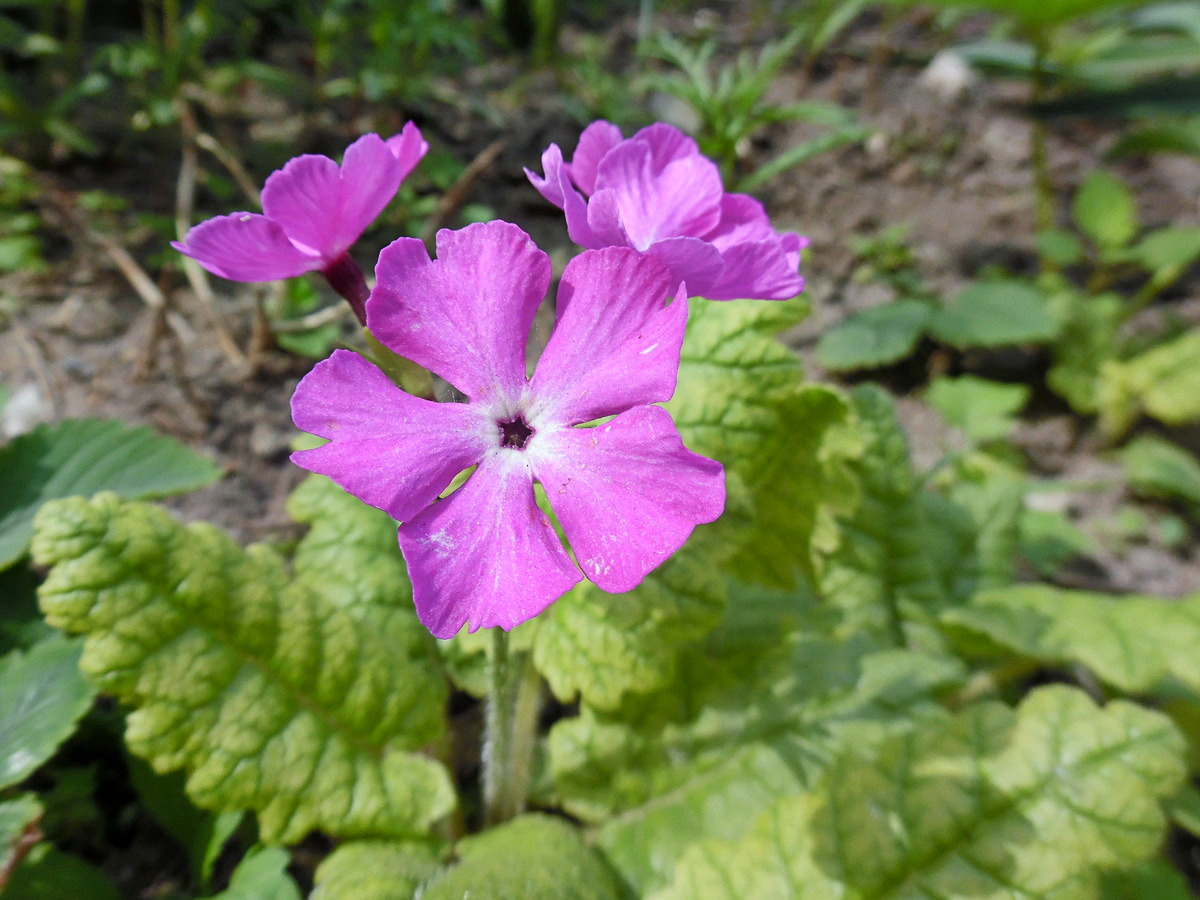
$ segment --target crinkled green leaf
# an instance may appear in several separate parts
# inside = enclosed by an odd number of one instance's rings
[[[834,326],[822,335],[817,345],[816,359],[824,367],[832,371],[845,371],[883,366],[904,358],[912,352],[921,336],[932,313],[931,305],[919,301],[902,299],[865,310],[851,316]]]
[[[13,651],[0,660],[0,788],[20,782],[53,755],[58,746],[72,734],[79,718],[90,708],[95,692],[79,673],[80,642],[51,637],[24,653]]]
[[[455,848],[459,863],[428,884],[421,894],[422,900],[467,900],[471,898],[537,898],[545,900],[621,900],[625,893],[618,879],[599,854],[585,844],[578,830],[561,819],[543,815],[529,814],[461,841]]]
[[[866,384],[851,392],[859,431],[866,444],[859,458],[847,465],[859,489],[855,508],[836,517],[836,535],[818,547],[816,584],[821,595],[846,613],[846,631],[864,630],[891,641],[897,639],[901,623],[893,618],[893,611],[918,620],[969,595],[978,573],[975,527],[968,512],[946,498],[924,491],[911,466],[907,440],[897,421],[891,401],[881,389]]]
[[[972,550],[977,565],[958,571],[958,581],[952,584],[950,594],[961,601],[980,588],[1006,586],[1014,580],[1020,545],[1020,526],[1026,488],[1024,476],[985,453],[973,453],[958,459],[952,469],[947,495],[953,503],[967,511],[973,524],[974,540]]]
[[[238,865],[232,875],[228,888],[215,896],[209,900],[300,900],[300,893],[296,884],[285,870],[292,860],[287,851],[278,847],[266,847],[247,855]]]
[[[1139,494],[1156,497],[1179,498],[1189,503],[1194,513],[1200,516],[1200,459],[1176,444],[1156,436],[1144,435],[1134,439],[1120,451],[1120,458],[1125,467],[1129,482]]]
[[[809,592],[780,592],[736,586],[728,615],[716,631],[682,655],[676,681],[653,694],[628,697],[619,709],[603,712],[585,704],[577,717],[558,722],[550,733],[550,759],[558,800],[569,813],[598,826],[597,840],[624,877],[642,893],[667,881],[677,855],[701,837],[738,835],[782,792],[798,790],[815,779],[826,763],[846,746],[865,746],[909,726],[936,707],[931,701],[935,689],[958,683],[963,673],[955,662],[901,651],[880,650],[869,638],[829,639],[798,631],[804,625],[828,628],[832,610]]]
[[[617,705],[625,693],[651,691],[673,679],[678,651],[687,641],[700,637],[719,621],[727,601],[724,579],[703,550],[689,544],[647,577],[638,587],[624,594],[607,594],[585,581],[559,599],[538,618],[533,647],[535,664],[547,679],[556,696],[567,701],[580,694],[597,707],[610,708]]]
[[[28,549],[34,515],[42,504],[52,499],[110,490],[129,498],[158,497],[200,488],[217,480],[222,472],[212,462],[179,442],[142,427],[131,427],[117,421],[82,419],[41,426],[0,447],[0,569],[22,557]]]
[[[62,852],[49,843],[42,843],[32,849],[29,855],[14,870],[4,893],[5,898],[39,900],[122,900],[122,896],[96,867],[73,855]]]
[[[960,429],[972,440],[985,441],[1005,437],[1015,424],[1017,415],[1029,400],[1030,390],[1026,385],[1000,383],[970,375],[965,375],[955,378],[943,377],[933,380],[926,394],[925,400],[938,411],[948,423]]]
[[[976,283],[966,288],[951,301],[936,311],[929,321],[929,330],[938,340],[957,348],[992,347],[1045,341],[1054,338],[1058,331],[1058,325],[1048,310],[1045,297],[1037,288],[1027,282],[1011,280]]]
[[[1047,382],[1051,388],[1064,397],[1078,413],[1095,413],[1099,404],[1099,374],[1104,364],[1114,358],[1118,346],[1117,335],[1124,318],[1125,302],[1119,295],[1111,293],[1087,297],[1070,289],[1055,292],[1053,300],[1062,329],[1053,347],[1054,363],[1047,375]]]
[[[1167,424],[1178,425],[1200,419],[1200,330],[1192,330],[1124,361],[1110,361],[1101,368],[1099,406],[1102,427],[1111,437],[1123,434],[1142,412]]]
[[[441,855],[431,844],[381,841],[352,841],[341,845],[321,863],[316,872],[316,885],[308,900],[381,900],[385,898],[405,898],[415,896],[419,887],[438,871]]]
[[[440,705],[441,693],[430,696],[426,670],[397,654],[384,634],[299,580],[289,582],[280,558],[262,545],[242,551],[225,535],[205,522],[183,527],[162,509],[101,494],[91,501],[76,497],[46,505],[38,515],[33,551],[40,564],[54,566],[39,592],[42,608],[52,625],[87,636],[81,667],[100,688],[136,708],[128,718],[127,744],[160,770],[188,769],[187,792],[199,806],[219,810],[255,809],[265,841],[294,842],[316,827],[340,836],[406,836],[420,834],[454,805],[446,769],[430,759],[406,752],[431,739],[429,703]]]
[[[813,900],[865,900],[869,898],[1097,898],[1101,873],[1133,865],[1155,853],[1166,830],[1160,800],[1175,791],[1185,776],[1182,738],[1164,715],[1119,700],[1099,709],[1083,692],[1062,685],[1035,690],[1016,711],[995,703],[970,707],[952,718],[930,721],[873,752],[845,755],[809,793],[785,797],[761,815],[752,832],[736,841],[705,841],[691,848],[680,860],[672,887],[653,896],[658,900],[789,896]]]
[[[1044,585],[1023,585],[981,592],[968,606],[946,611],[941,619],[949,627],[984,636],[1000,648],[1049,663],[1083,663],[1102,680],[1126,692],[1143,692],[1155,689],[1168,676],[1200,691],[1200,593],[1180,601],[1131,595],[1115,596],[1060,589]]]
[[[1102,170],[1094,170],[1087,176],[1074,196],[1073,213],[1077,226],[1101,249],[1110,249],[1123,246],[1133,239],[1139,228],[1136,204],[1129,189],[1122,180]]]

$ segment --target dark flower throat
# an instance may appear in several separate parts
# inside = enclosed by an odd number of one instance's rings
[[[527,441],[535,432],[530,428],[522,417],[518,416],[516,418],[498,423],[501,434],[501,447],[517,449],[524,449]]]

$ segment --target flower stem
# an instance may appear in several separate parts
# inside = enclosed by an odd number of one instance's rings
[[[492,688],[488,699],[483,756],[484,825],[492,825],[512,819],[524,809],[530,782],[541,696],[541,681],[527,651],[509,654],[507,633],[499,628],[494,628],[491,668]]]

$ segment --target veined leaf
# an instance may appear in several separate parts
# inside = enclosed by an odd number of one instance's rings
[[[118,421],[82,419],[41,426],[0,447],[0,569],[22,557],[28,549],[34,515],[45,501],[75,495],[90,495],[105,489],[133,499],[165,496],[198,488],[216,481],[222,473],[212,462],[183,445],[143,427],[130,427]]]
[[[441,702],[424,668],[396,653],[384,635],[299,580],[289,583],[280,558],[261,545],[242,551],[224,534],[204,523],[183,527],[161,509],[101,494],[91,501],[76,497],[47,504],[38,515],[33,551],[39,564],[54,566],[40,591],[41,606],[52,625],[87,636],[80,666],[100,688],[136,708],[128,717],[127,744],[160,770],[188,769],[187,792],[199,806],[219,810],[255,809],[265,841],[296,842],[314,827],[342,836],[417,836],[453,806],[453,793],[442,765],[408,752],[434,737],[426,704]]]
[[[931,700],[937,690],[959,683],[963,671],[954,661],[900,651],[882,650],[867,637],[839,640],[798,632],[803,627],[829,629],[834,610],[807,591],[780,592],[736,586],[727,617],[706,639],[683,654],[675,682],[652,694],[627,697],[619,709],[603,712],[584,703],[579,717],[558,722],[550,733],[550,760],[559,802],[572,814],[598,826],[597,842],[640,895],[667,882],[676,858],[692,843],[706,837],[740,835],[779,794],[804,789],[845,746],[870,746],[940,709]]]
[[[968,606],[946,611],[941,618],[946,625],[985,638],[1008,653],[1015,652],[1050,664],[1083,663],[1102,680],[1126,692],[1147,692],[1170,676],[1200,692],[1200,605],[1200,594],[1180,600],[1135,596],[1114,596],[1060,589],[1043,585],[1023,585],[981,592]]]
[[[460,863],[428,884],[421,893],[422,900],[457,900],[470,897],[521,898],[538,898],[545,900],[620,900],[626,895],[620,882],[601,856],[585,844],[578,830],[561,819],[543,815],[529,814],[461,841],[455,848]]]
[[[1053,346],[1055,362],[1047,375],[1047,381],[1051,388],[1064,397],[1077,412],[1094,413],[1099,406],[1100,373],[1105,363],[1113,359],[1117,349],[1117,333],[1124,318],[1125,302],[1119,295],[1110,293],[1089,297],[1068,289],[1056,293],[1051,299],[1061,323],[1061,331]]]
[[[308,900],[376,900],[415,896],[420,886],[434,875],[440,867],[441,854],[431,844],[365,840],[348,842],[341,845],[322,862],[316,873],[316,885]]]
[[[285,870],[292,860],[287,851],[278,847],[268,847],[250,853],[239,863],[232,876],[228,888],[209,900],[300,900],[300,890]]]
[[[1136,864],[1156,851],[1166,828],[1160,804],[1185,778],[1182,737],[1164,715],[1119,700],[1101,709],[1079,690],[1055,685],[1033,692],[1016,711],[994,703],[971,707],[949,720],[931,721],[872,753],[847,755],[829,769],[811,792],[784,797],[762,815],[750,833],[737,841],[705,841],[691,848],[680,861],[671,888],[654,895],[655,900],[791,896],[812,900],[853,900],[930,897],[1094,899],[1103,872]]]
[[[14,651],[0,659],[0,789],[20,782],[53,755],[58,746],[72,734],[79,718],[90,708],[95,692],[82,678],[77,667],[81,648],[79,642],[50,637],[24,653]]]

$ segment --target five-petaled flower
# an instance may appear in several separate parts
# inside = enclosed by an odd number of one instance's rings
[[[674,127],[659,122],[624,140],[617,126],[598,120],[584,129],[570,164],[564,162],[561,149],[554,143],[542,155],[544,178],[526,169],[530,181],[545,198],[564,210],[570,238],[584,248],[627,246],[661,259],[687,287],[690,295],[715,299],[789,299],[802,291],[805,282],[798,272],[801,250],[808,241],[794,232],[776,233],[760,203],[748,195],[724,192],[717,165],[701,154],[695,142]]]
[[[324,155],[307,154],[294,158],[267,178],[261,197],[264,214],[238,212],[213,218],[192,227],[182,242],[172,242],[174,248],[198,261],[208,271],[234,281],[259,282],[293,277],[319,270],[351,304],[360,318],[368,290],[360,270],[346,252],[394,196],[403,180],[427,152],[428,145],[412,122],[386,141],[375,134],[366,134],[347,147],[341,167]]]
[[[418,616],[437,638],[452,637],[462,626],[510,628],[538,614],[585,576],[607,592],[627,592],[683,544],[696,525],[717,519],[725,503],[722,465],[686,450],[668,412],[656,404],[674,394],[687,315],[687,300],[673,275],[656,260],[622,247],[585,252],[568,263],[558,290],[556,326],[531,378],[526,375],[526,345],[535,313],[551,279],[551,262],[521,229],[505,221],[438,233],[436,261],[417,239],[401,238],[382,251],[367,309],[369,329],[385,346],[435,372],[467,396],[465,403],[436,403],[406,394],[361,355],[340,349],[302,380],[291,402],[296,426],[330,441],[291,457],[302,467],[327,475],[356,496],[399,519],[399,543],[408,564]],[[574,565],[536,499],[534,483],[539,481],[578,562]],[[456,474],[476,466],[462,487],[439,500]]]

